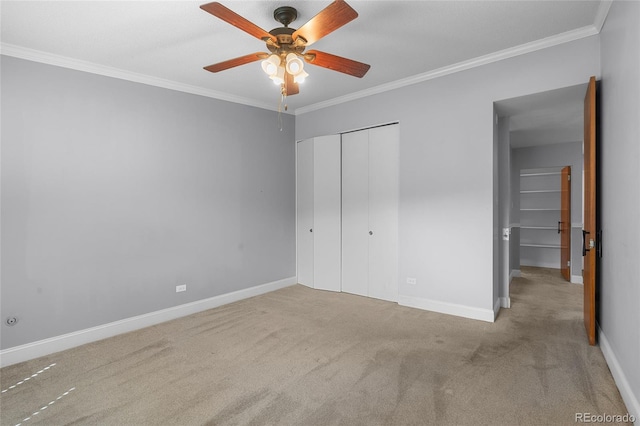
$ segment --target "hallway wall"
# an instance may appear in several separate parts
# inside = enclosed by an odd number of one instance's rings
[[[640,308],[640,263],[638,259],[640,251],[640,34],[640,3],[616,1],[612,5],[601,34],[602,80],[599,88],[600,96],[600,143],[599,194],[601,226],[603,233],[603,256],[599,263],[600,273],[600,285],[597,297],[600,305],[598,323],[601,330],[600,343],[628,408],[640,423]]]

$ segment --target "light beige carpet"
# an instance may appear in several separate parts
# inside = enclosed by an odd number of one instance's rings
[[[0,420],[3,425],[198,425],[202,424],[295,425],[512,425],[575,424],[575,413],[623,414],[627,412],[600,350],[587,344],[582,322],[581,286],[562,281],[555,270],[526,269],[511,285],[512,309],[503,309],[494,324],[401,307],[397,304],[340,293],[323,292],[296,286],[13,366],[0,370],[2,391]],[[10,389],[27,377],[32,378]]]

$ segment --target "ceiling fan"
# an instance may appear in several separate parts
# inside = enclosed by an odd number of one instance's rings
[[[217,2],[201,5],[200,8],[209,13],[265,42],[269,53],[263,52],[253,53],[204,67],[205,70],[215,73],[262,59],[262,68],[276,84],[280,84],[284,97],[299,93],[299,84],[308,74],[303,70],[304,62],[361,78],[368,72],[370,65],[316,50],[304,51],[308,46],[353,20],[359,15],[343,0],[336,0],[298,29],[289,28],[289,24],[297,18],[297,10],[289,6],[277,7],[274,12],[274,19],[284,25],[268,32]]]

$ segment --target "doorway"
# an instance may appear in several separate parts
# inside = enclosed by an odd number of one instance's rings
[[[567,165],[563,167],[550,167],[535,169],[520,169],[519,183],[520,191],[520,266],[526,266],[559,269],[565,281],[571,281],[571,231],[572,227],[571,212],[571,166]],[[579,157],[581,152],[573,153]]]
[[[582,284],[582,273],[583,261],[580,244],[583,224],[583,127],[584,99],[587,83],[554,90],[495,102],[495,146],[497,161],[496,172],[498,199],[497,230],[502,236],[497,242],[496,255],[494,259],[501,307],[510,307],[509,286],[511,280],[521,274],[521,266],[537,266],[557,269],[560,275],[561,261],[561,242],[552,238],[554,231],[557,238],[564,230],[568,241],[572,241],[564,266],[569,265],[566,275],[571,283]],[[530,216],[547,214],[529,205],[522,205],[531,201],[521,198],[522,191],[537,191],[526,186],[533,180],[557,178],[557,188],[548,189],[556,192],[559,199],[562,168],[567,166],[571,168],[570,195],[571,214],[568,218],[536,223]],[[529,198],[544,198],[544,192],[529,192]],[[554,215],[560,216],[561,207],[559,205]],[[536,247],[536,237],[539,241]]]

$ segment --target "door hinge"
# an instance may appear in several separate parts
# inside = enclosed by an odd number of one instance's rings
[[[570,267],[571,265],[571,261],[567,261],[567,267]]]
[[[571,181],[571,175],[568,175],[568,181]]]

